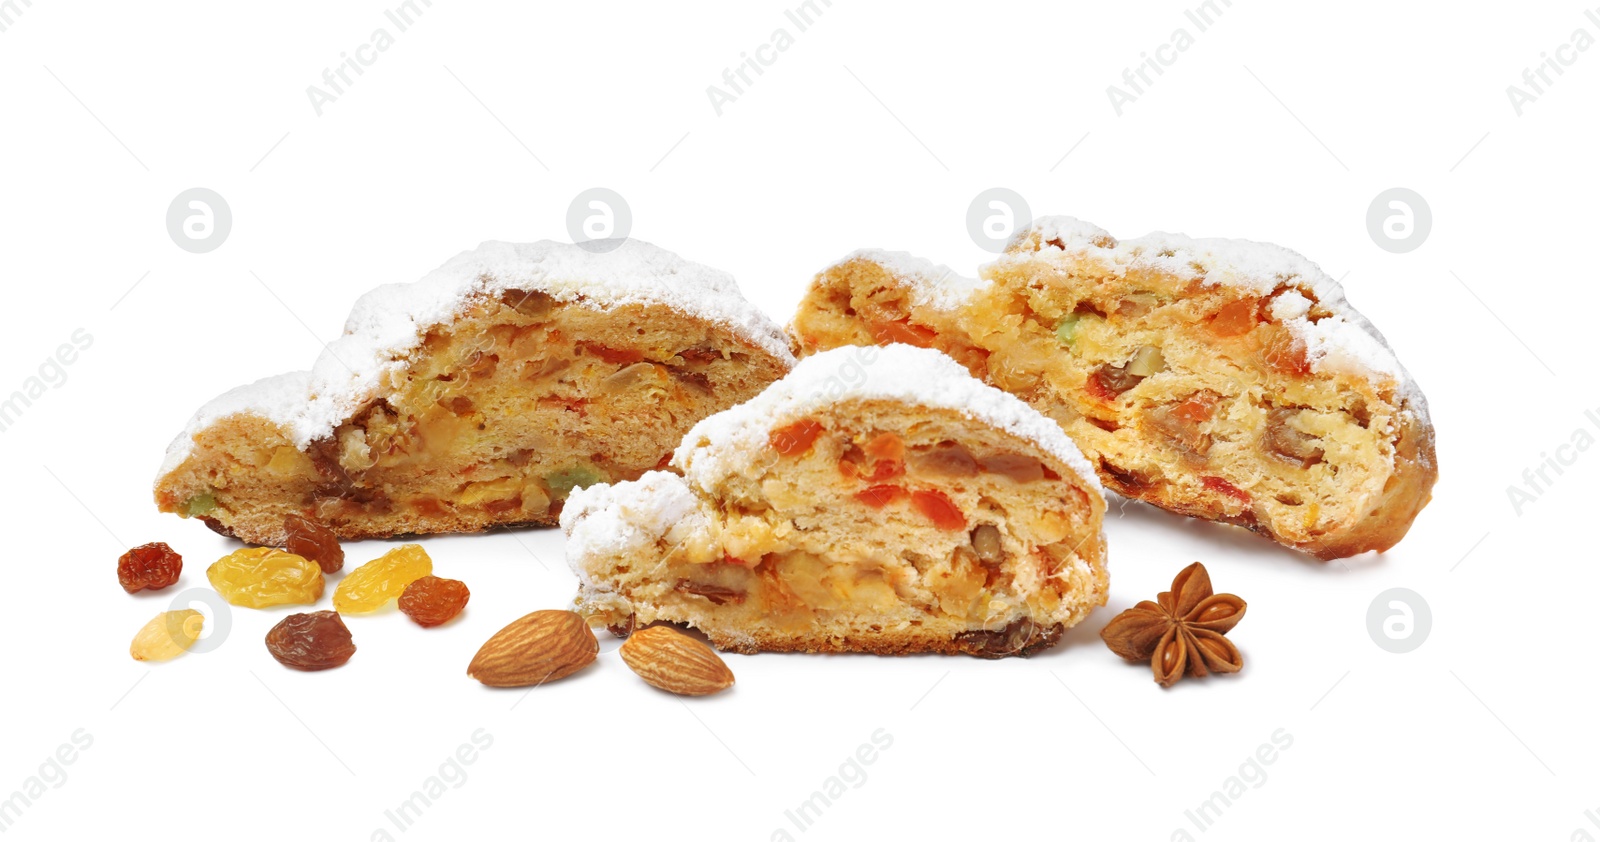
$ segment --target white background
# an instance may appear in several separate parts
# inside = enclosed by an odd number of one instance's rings
[[[1506,491],[1600,413],[1594,353],[1595,114],[1600,48],[1588,49],[1518,117],[1505,89],[1580,28],[1600,37],[1582,4],[1234,4],[1203,34],[1182,14],[1191,3],[993,3],[967,9],[835,1],[804,34],[783,16],[786,3],[505,5],[438,0],[403,34],[376,3],[14,3],[0,42],[0,271],[6,293],[0,395],[18,388],[80,327],[94,343],[0,438],[6,513],[0,595],[4,680],[0,798],[21,787],[78,729],[93,741],[5,831],[7,839],[124,838],[497,838],[993,838],[1392,838],[1569,839],[1600,806],[1593,707],[1595,453],[1586,452],[1519,514]],[[634,235],[734,273],[749,296],[783,322],[814,271],[858,246],[907,249],[971,273],[987,257],[966,234],[967,204],[986,187],[1016,189],[1036,213],[1076,214],[1127,238],[1154,229],[1282,242],[1320,263],[1383,330],[1430,398],[1442,467],[1434,500],[1394,551],[1323,565],[1239,532],[1131,505],[1110,512],[1111,603],[1035,659],[730,656],[736,690],[690,703],[646,688],[610,652],[583,675],[526,694],[480,688],[463,670],[481,641],[523,612],[566,605],[575,589],[555,530],[426,540],[439,572],[473,588],[463,619],[426,632],[396,612],[349,620],[361,650],[345,669],[302,675],[272,662],[260,639],[289,610],[232,610],[232,633],[217,651],[151,667],[128,659],[131,634],[229,547],[198,523],[156,513],[148,488],[165,446],[197,406],[227,387],[312,362],[359,293],[380,282],[409,281],[479,240],[565,238],[568,202],[595,185],[618,190],[632,206]],[[1242,675],[1161,688],[1105,650],[1096,633],[1115,612],[1152,596],[1194,559],[1250,607],[1233,636],[1247,658]],[[218,191],[233,208],[232,235],[208,255],[180,251],[164,228],[168,203],[196,185]],[[1418,191],[1432,207],[1432,235],[1409,255],[1380,250],[1365,226],[1368,203],[1396,185]],[[1432,634],[1410,655],[1382,651],[1366,631],[1368,604],[1389,587],[1411,588],[1432,607]],[[127,545],[164,539],[188,559],[180,589],[130,598],[115,584],[114,561]],[[493,742],[403,834],[386,819],[480,728]],[[1203,832],[1186,818],[1281,728],[1294,742]],[[803,832],[786,818],[881,728],[893,743]],[[396,42],[318,117],[305,90],[382,26]],[[705,90],[782,26],[796,42],[718,117]],[[1105,90],[1182,26],[1196,42],[1118,117]],[[367,541],[346,547],[353,566],[386,549]]]

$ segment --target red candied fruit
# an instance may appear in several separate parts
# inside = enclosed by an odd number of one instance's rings
[[[872,508],[879,509],[903,499],[907,496],[907,492],[899,486],[887,485],[873,485],[853,495],[856,500]]]
[[[769,435],[769,446],[783,456],[799,456],[809,451],[813,443],[823,429],[822,425],[814,420],[807,419],[772,430]]]
[[[967,520],[958,507],[941,491],[919,490],[911,493],[911,503],[921,513],[932,521],[937,528],[945,530],[965,530]]]
[[[1204,487],[1246,503],[1251,502],[1251,495],[1223,478],[1212,476],[1206,476],[1201,479]]]
[[[143,590],[160,590],[178,582],[182,568],[182,557],[163,542],[153,542],[130,549],[118,560],[118,580],[125,591],[131,594]]]

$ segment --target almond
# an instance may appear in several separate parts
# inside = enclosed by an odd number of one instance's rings
[[[542,610],[524,616],[499,631],[482,646],[469,665],[467,674],[488,686],[515,687],[539,685],[560,679],[580,670],[595,660],[598,652],[598,640],[583,617],[572,611]]]
[[[699,641],[668,626],[655,626],[634,632],[620,648],[621,658],[647,683],[659,689],[681,695],[699,696],[717,693],[733,685],[733,673],[712,649]]]

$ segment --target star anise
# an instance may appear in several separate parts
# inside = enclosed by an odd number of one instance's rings
[[[1150,661],[1156,681],[1164,687],[1169,687],[1188,673],[1200,678],[1210,673],[1236,673],[1243,667],[1242,656],[1237,647],[1224,636],[1245,614],[1246,602],[1233,594],[1214,594],[1208,571],[1197,561],[1181,571],[1173,581],[1171,591],[1159,593],[1156,602],[1144,601],[1114,617],[1101,631],[1101,637],[1112,651],[1129,661]]]

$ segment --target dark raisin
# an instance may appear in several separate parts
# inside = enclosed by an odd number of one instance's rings
[[[291,514],[286,517],[284,526],[287,536],[284,549],[288,552],[316,562],[326,575],[342,570],[345,555],[333,532],[319,523],[297,514]]]
[[[307,671],[317,671],[341,666],[350,660],[356,649],[350,632],[336,611],[319,611],[290,615],[273,627],[266,636],[266,645],[273,657],[287,667]]]
[[[404,590],[398,600],[398,608],[419,625],[426,627],[438,626],[451,620],[463,610],[471,596],[469,590],[463,582],[427,575],[412,581]]]
[[[182,557],[163,542],[155,542],[132,548],[118,559],[118,579],[122,587],[130,594],[146,589],[159,590],[176,583],[180,576],[182,568]]]
[[[676,584],[674,589],[680,593],[703,597],[716,605],[724,605],[730,603],[742,603],[747,595],[743,592],[712,584],[696,583],[686,579],[680,579]]]

